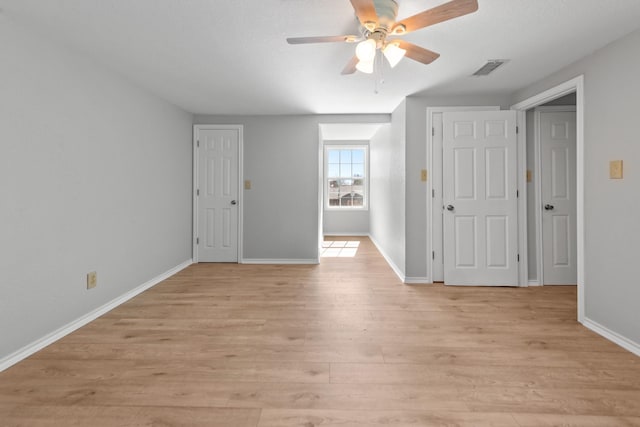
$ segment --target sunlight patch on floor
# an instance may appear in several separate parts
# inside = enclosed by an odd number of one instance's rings
[[[323,241],[322,248],[321,257],[355,257],[359,246],[361,241]]]

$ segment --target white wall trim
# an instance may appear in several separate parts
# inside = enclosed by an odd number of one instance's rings
[[[640,344],[633,341],[586,317],[581,321],[584,326],[600,335],[616,344],[638,356],[640,356]]]
[[[193,264],[192,260],[190,259],[157,276],[137,287],[101,306],[60,328],[27,345],[13,353],[0,360],[0,372],[1,372],[44,348],[49,345],[80,328],[122,304]]]
[[[517,150],[517,183],[518,193],[517,208],[518,246],[517,248],[519,256],[518,269],[518,286],[523,287],[528,286],[529,277],[528,268],[528,235],[527,190],[526,173],[527,169],[526,154],[526,136],[527,132],[526,125],[526,112],[522,111],[516,111],[516,122],[518,133],[516,138]]]
[[[540,106],[535,108],[536,113],[537,112],[576,112],[576,107],[573,105],[566,105],[564,106]]]
[[[433,115],[439,113],[462,111],[490,111],[500,110],[500,106],[453,106],[439,107],[427,107],[426,112],[426,133],[427,137],[426,146],[426,163],[429,176],[426,184],[427,216],[427,234],[426,238],[427,246],[427,270],[426,283],[433,283],[434,279],[433,270],[433,261],[432,254],[434,250],[434,242],[433,244],[434,232],[433,216],[434,202],[433,191],[436,190],[436,195],[435,199],[441,203],[442,197],[442,189],[435,189],[433,184],[434,178],[434,160],[433,156],[434,146],[434,141],[432,129],[434,128]],[[434,230],[442,236],[443,230]],[[442,158],[437,161],[442,162]],[[442,280],[444,278],[437,278]]]
[[[585,313],[585,297],[584,293],[585,273],[585,233],[584,220],[585,216],[584,205],[584,153],[585,149],[584,134],[584,75],[580,75],[572,79],[540,93],[511,106],[511,109],[518,110],[520,115],[524,115],[526,110],[533,108],[570,93],[576,92],[576,193],[577,209],[576,213],[577,233],[577,289],[578,293],[577,318],[579,322],[584,323]]]
[[[273,265],[308,265],[319,264],[319,259],[259,259],[246,258],[242,259],[242,264],[250,264]]]
[[[195,263],[199,262],[198,253],[198,246],[196,243],[198,235],[198,197],[197,192],[198,188],[199,156],[199,148],[197,144],[200,130],[233,129],[238,131],[238,205],[237,213],[238,217],[237,222],[238,226],[237,245],[237,257],[238,263],[242,263],[243,245],[243,221],[244,215],[243,211],[244,201],[244,175],[243,168],[244,162],[243,158],[244,148],[243,125],[225,125],[197,124],[193,126],[193,172],[192,195],[193,199],[192,250],[192,258]]]
[[[521,110],[527,110],[541,105],[563,96],[577,91],[578,87],[584,88],[584,76],[581,75],[574,78],[524,100],[511,106],[510,109]],[[576,100],[576,107],[578,110],[578,100]]]
[[[527,284],[529,287],[540,286],[541,286],[539,281],[537,280],[528,280]]]
[[[543,271],[544,265],[542,241],[542,211],[541,213],[542,196],[541,192],[542,188],[541,166],[540,135],[540,121],[539,106],[534,111],[534,128],[533,132],[534,136],[534,181],[534,208],[536,228],[535,232],[536,270],[536,277],[541,286],[544,282],[544,273]]]
[[[379,244],[375,238],[371,235],[368,235],[369,238],[383,257],[403,284],[405,281],[406,277],[403,272],[392,260],[386,253],[382,247]]]
[[[427,277],[405,277],[404,283],[407,284],[432,284]]]
[[[358,237],[369,237],[370,235],[369,233],[363,232],[325,232],[324,235],[326,237],[330,236],[343,237],[347,237],[351,236]]]

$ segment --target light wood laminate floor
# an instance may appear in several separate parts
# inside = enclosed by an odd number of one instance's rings
[[[640,359],[576,323],[576,291],[574,287],[512,288],[475,288],[401,284],[368,238],[349,238],[362,241],[354,258],[324,258],[319,266],[196,264],[0,374],[0,426],[249,426],[253,427],[374,426],[640,426]]]

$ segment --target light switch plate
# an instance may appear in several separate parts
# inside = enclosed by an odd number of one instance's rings
[[[426,169],[422,169],[421,172],[421,180],[422,182],[426,182],[428,178],[428,173]]]
[[[610,161],[609,170],[610,179],[622,179],[623,177],[623,161],[621,160],[613,160],[615,161]]]
[[[251,188],[251,180],[245,180],[244,183],[244,189],[246,190],[250,190]]]
[[[97,285],[97,272],[94,271],[87,274],[87,289],[91,289],[96,287]]]

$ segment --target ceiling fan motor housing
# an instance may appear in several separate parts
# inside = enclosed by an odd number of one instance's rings
[[[396,20],[398,12],[398,5],[396,1],[392,0],[374,0],[374,4],[378,18],[378,24],[376,30],[383,29],[387,32],[389,32]]]

